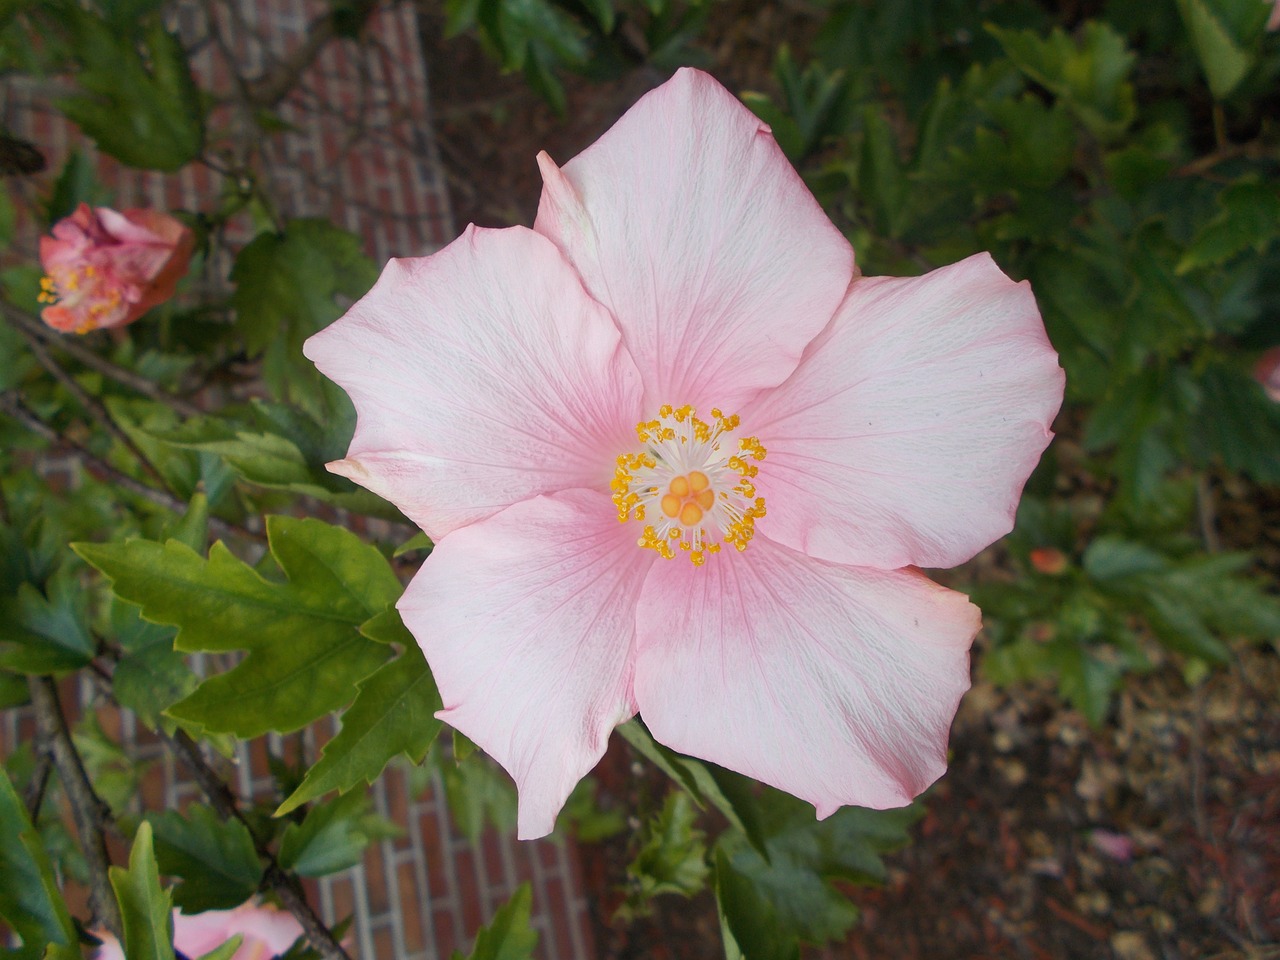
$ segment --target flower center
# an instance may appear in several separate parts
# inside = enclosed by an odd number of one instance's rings
[[[718,553],[725,542],[743,552],[754,535],[755,521],[766,514],[764,497],[757,497],[753,480],[759,468],[748,460],[763,461],[767,452],[756,437],[738,437],[739,417],[711,409],[711,423],[697,418],[694,407],[663,405],[657,419],[639,423],[636,428],[642,451],[619,455],[611,487],[620,523],[633,519],[645,524],[637,545],[657,551],[664,559],[673,559],[679,550],[688,554],[693,565],[703,565],[708,554]]]
[[[121,292],[108,282],[93,263],[71,268],[64,267],[51,270],[50,274],[41,278],[41,291],[38,297],[38,302],[49,305],[58,304],[69,310],[81,309],[83,304],[84,318],[76,332],[84,333],[97,327],[103,316],[116,311],[122,303]]]

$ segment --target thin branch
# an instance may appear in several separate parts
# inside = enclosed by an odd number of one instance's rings
[[[90,876],[89,907],[94,923],[104,926],[118,938],[123,936],[120,914],[110,883],[108,871],[110,860],[105,838],[106,831],[113,828],[111,810],[95,792],[72,740],[60,703],[55,681],[49,677],[28,677],[28,684],[38,729],[58,771],[60,781],[70,803],[81,847]]]
[[[1174,176],[1182,177],[1203,176],[1219,164],[1235,158],[1259,159],[1266,155],[1267,149],[1265,145],[1257,141],[1251,141],[1243,144],[1226,144],[1210,153],[1189,162],[1174,171]]]
[[[184,417],[200,416],[203,412],[191,403],[160,388],[150,379],[114,364],[70,337],[52,330],[24,311],[0,299],[0,311],[21,331],[30,336],[34,336],[55,347],[88,368],[151,399],[166,405]]]
[[[1214,494],[1207,475],[1201,473],[1197,480],[1197,511],[1201,534],[1206,550],[1211,553],[1220,552],[1221,546],[1217,530],[1217,515]]]
[[[156,468],[128,435],[112,419],[100,401],[90,395],[54,360],[39,338],[19,326],[19,331],[27,341],[28,347],[45,370],[57,380],[98,425],[124,446],[150,476],[164,487],[165,481]]]
[[[30,820],[34,825],[37,821],[47,787],[52,767],[52,755],[49,749],[41,745],[32,777],[25,791],[24,802]]]
[[[197,744],[183,730],[179,729],[172,735],[159,731],[170,747],[186,764],[214,808],[221,816],[238,820],[248,829],[258,854],[267,864],[264,880],[277,895],[284,906],[301,924],[312,947],[326,960],[351,960],[348,955],[307,901],[296,880],[283,869],[267,844],[258,837],[251,824],[240,809],[236,797],[225,783],[205,760]]]
[[[338,35],[338,16],[332,12],[318,17],[309,24],[303,42],[285,59],[279,62],[261,76],[248,82],[246,86],[247,99],[255,106],[269,108],[277,106],[297,84],[302,75],[311,66],[325,46]],[[381,0],[355,0],[346,14],[352,18],[358,30],[373,16]]]
[[[60,434],[29,410],[14,393],[0,394],[0,412],[6,413],[42,438],[69,448],[84,465],[110,478],[112,483],[130,493],[177,514],[184,514],[189,504],[169,492],[152,487],[119,470],[78,443]],[[236,536],[260,542],[265,539],[263,534],[212,516],[208,519],[210,527],[219,537]]]

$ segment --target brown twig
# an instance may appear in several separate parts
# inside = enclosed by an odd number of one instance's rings
[[[123,936],[120,914],[109,880],[110,860],[104,833],[113,828],[111,810],[95,792],[72,740],[60,703],[55,681],[49,677],[28,677],[28,685],[40,735],[58,772],[60,781],[70,803],[81,847],[90,877],[89,906],[94,924],[103,926],[119,938]]]
[[[130,493],[177,514],[184,514],[189,504],[167,491],[152,487],[121,471],[76,442],[60,434],[29,410],[14,393],[0,394],[0,411],[11,416],[35,434],[53,443],[61,444],[70,449],[84,465],[110,478],[112,483]],[[260,542],[264,540],[263,534],[212,516],[208,519],[210,527],[218,536],[237,536]]]
[[[1265,145],[1255,140],[1244,144],[1228,143],[1210,153],[1189,162],[1174,171],[1174,175],[1179,177],[1202,176],[1219,164],[1235,158],[1258,159],[1267,155],[1268,151]]]
[[[38,338],[71,357],[84,366],[151,399],[166,405],[182,416],[189,417],[201,415],[200,409],[182,398],[166,392],[149,379],[112,363],[68,336],[52,330],[24,311],[0,299],[0,309],[13,325],[29,337]]]
[[[29,818],[34,825],[37,821],[40,809],[42,805],[52,767],[52,759],[51,752],[47,749],[40,749],[35,769],[24,793],[24,802]]]
[[[334,12],[317,17],[309,24],[303,42],[285,59],[275,64],[261,76],[248,82],[246,86],[247,99],[255,106],[262,108],[272,108],[278,105],[297,84],[301,76],[310,67],[324,47],[338,35],[339,20]],[[362,28],[379,6],[380,0],[357,0],[351,6],[348,13],[357,29]]]
[[[1211,553],[1220,552],[1221,546],[1217,530],[1217,520],[1214,494],[1207,475],[1201,473],[1197,481],[1197,511],[1201,534],[1206,550]]]
[[[47,372],[57,380],[98,425],[124,446],[150,476],[164,487],[165,481],[156,468],[130,437],[113,420],[101,402],[87,393],[51,356],[40,339],[19,326],[19,331],[27,341],[28,347]]]
[[[238,820],[248,829],[258,854],[267,864],[264,881],[276,894],[283,905],[301,924],[312,947],[326,960],[350,960],[349,956],[307,901],[295,879],[283,869],[265,842],[258,837],[251,824],[240,809],[236,797],[203,757],[197,744],[180,728],[172,736],[161,730],[160,734],[190,770],[211,804],[221,816]]]

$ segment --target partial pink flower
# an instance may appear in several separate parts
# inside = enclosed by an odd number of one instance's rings
[[[51,327],[66,332],[82,333],[126,325],[173,296],[179,279],[186,273],[194,246],[193,232],[172,216],[148,209],[117,211],[104,207],[92,208],[82,202],[73,214],[56,223],[50,236],[40,238],[40,259],[46,274],[42,281],[43,320]]]
[[[300,924],[291,914],[268,905],[259,905],[251,901],[230,910],[215,910],[189,915],[173,910],[174,946],[189,958],[197,958],[222,945],[238,934],[244,938],[231,960],[267,960],[285,953],[304,932]],[[104,941],[95,954],[95,960],[126,960],[120,942],[110,933],[96,932],[97,936]]]
[[[1064,381],[1027,284],[1010,281],[985,253],[918,278],[860,278],[852,251],[785,159],[767,128],[710,76],[688,68],[643,98],[595,144],[561,168],[540,154],[544,188],[535,228],[469,229],[433,257],[391,261],[372,291],[303,351],[353,398],[359,422],[347,456],[329,467],[397,504],[437,545],[398,605],[433,669],[446,708],[439,715],[493,755],[518,782],[520,837],[548,834],[570,790],[601,758],[613,727],[639,713],[659,742],[754,777],[810,801],[824,818],[845,803],[882,808],[906,804],[943,773],[949,725],[969,681],[968,652],[981,618],[965,596],[930,582],[915,567],[957,565],[1011,529],[1021,489],[1047,443]]]
[[[1280,30],[1280,0],[1273,0],[1272,7],[1266,26],[1267,31],[1273,31]]]
[[[1254,377],[1272,401],[1280,403],[1280,346],[1265,351],[1259,358],[1254,368]]]

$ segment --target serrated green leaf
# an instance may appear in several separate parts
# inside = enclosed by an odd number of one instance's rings
[[[1065,100],[1080,119],[1094,134],[1105,141],[1116,139],[1137,116],[1133,90],[1126,78],[1137,56],[1126,49],[1124,37],[1105,22],[1089,21],[1082,26],[1077,41],[1059,28],[1045,38],[1030,30],[1006,30],[990,24],[987,29],[1000,43],[1006,54],[1024,74]]]
[[[170,715],[217,732],[229,732],[248,739],[270,730],[289,732],[346,703],[355,694],[355,684],[378,668],[390,650],[360,635],[359,626],[394,602],[402,588],[382,555],[350,532],[312,519],[300,520],[272,516],[267,522],[270,551],[288,580],[271,582],[234,557],[220,542],[212,546],[207,561],[175,540],[163,545],[141,539],[112,544],[75,544],[76,552],[111,579],[116,595],[141,607],[146,618],[179,627],[175,648],[189,652],[249,651],[245,660],[231,671],[206,680],[193,694],[169,709]]]
[[[255,850],[253,840],[244,824],[234,819],[223,820],[209,807],[197,804],[188,807],[185,816],[177,811],[149,812],[144,817],[154,831],[155,856],[161,873],[182,879],[172,892],[174,904],[186,913],[198,913],[206,910],[229,909],[246,901],[254,894],[263,875],[263,868]]]
[[[314,806],[300,824],[290,822],[281,839],[279,861],[282,867],[308,877],[318,877],[341,871],[359,863],[367,846],[381,830],[374,830],[367,797],[364,791],[351,791],[328,802]]]
[[[303,404],[314,416],[323,417],[322,378],[301,353],[303,340],[336,319],[344,311],[336,297],[357,298],[365,294],[378,275],[374,264],[363,254],[360,238],[322,219],[290,220],[283,233],[261,233],[239,253],[230,276],[236,286],[232,299],[237,315],[236,325],[251,356],[263,355],[263,374],[278,399]]]
[[[630,745],[688,792],[700,807],[713,806],[727,818],[731,826],[741,831],[762,849],[764,840],[757,821],[748,807],[741,802],[735,802],[723,787],[723,783],[736,775],[718,779],[719,770],[699,760],[681,755],[656,742],[646,728],[635,719],[618,726],[617,731]]]
[[[361,783],[371,784],[390,760],[404,753],[414,764],[421,763],[443,724],[433,714],[443,706],[434,679],[420,649],[411,638],[403,653],[361,682],[354,702],[342,716],[342,729],[323,749],[323,756],[308,772],[303,782],[275,813],[280,816],[311,800],[332,790],[345,791]]]
[[[138,607],[113,597],[110,622],[113,635],[122,652],[113,674],[112,683],[113,696],[119,704],[135,712],[142,721],[152,727],[172,725],[173,721],[161,716],[164,710],[193,691],[199,683],[198,678],[188,665],[185,656],[174,649],[175,628],[146,622],[141,618]]]
[[[149,823],[144,822],[138,827],[130,854],[128,870],[115,866],[109,867],[109,876],[119,904],[123,927],[122,947],[128,960],[174,960],[171,895],[162,889],[153,849],[152,830]]]
[[[717,898],[735,942],[745,946],[750,960],[796,960],[801,941],[820,944],[843,936],[856,920],[859,912],[831,882],[836,881],[855,883],[882,882],[886,871],[880,855],[907,842],[907,829],[919,815],[918,807],[880,811],[845,807],[824,821],[816,821],[811,805],[770,788],[760,800],[766,836],[766,855],[759,852],[738,830],[727,831],[716,844],[715,857]]]
[[[517,888],[507,903],[496,912],[492,921],[478,932],[472,952],[465,959],[460,952],[454,951],[453,960],[531,960],[538,941],[538,935],[530,925],[532,894],[530,885],[526,883]]]
[[[689,898],[705,888],[709,872],[704,832],[695,827],[696,811],[692,800],[686,792],[672,792],[667,796],[662,809],[646,826],[641,847],[626,870],[633,889],[620,912],[626,918],[646,915],[650,909],[648,902],[652,897],[663,894],[676,894]]]
[[[157,20],[146,30],[143,40],[145,58],[130,36],[116,32],[107,23],[89,11],[67,5],[61,11],[81,68],[75,78],[81,93],[59,100],[58,107],[105,151],[129,166],[173,172],[198,157],[204,142],[203,107],[180,41]]]
[[[0,766],[0,875],[5,879],[0,885],[0,917],[21,939],[23,945],[3,954],[13,960],[35,960],[43,956],[46,944],[55,943],[71,948],[79,941],[76,930],[58,887],[46,852],[4,768]]]
[[[1236,183],[1224,189],[1219,197],[1220,212],[1200,230],[1178,263],[1176,273],[1183,274],[1201,267],[1220,264],[1250,249],[1260,255],[1280,234],[1280,194],[1273,183]]]
[[[509,776],[488,756],[477,752],[456,764],[445,763],[441,767],[441,775],[444,783],[448,808],[458,831],[472,843],[478,843],[486,826],[490,824],[502,832],[511,832],[516,826],[517,801],[515,788]]]
[[[87,664],[95,654],[95,644],[88,628],[86,598],[70,571],[65,567],[47,581],[47,596],[30,583],[21,583],[15,597],[0,602],[0,667],[30,674],[58,674],[77,669]]]

